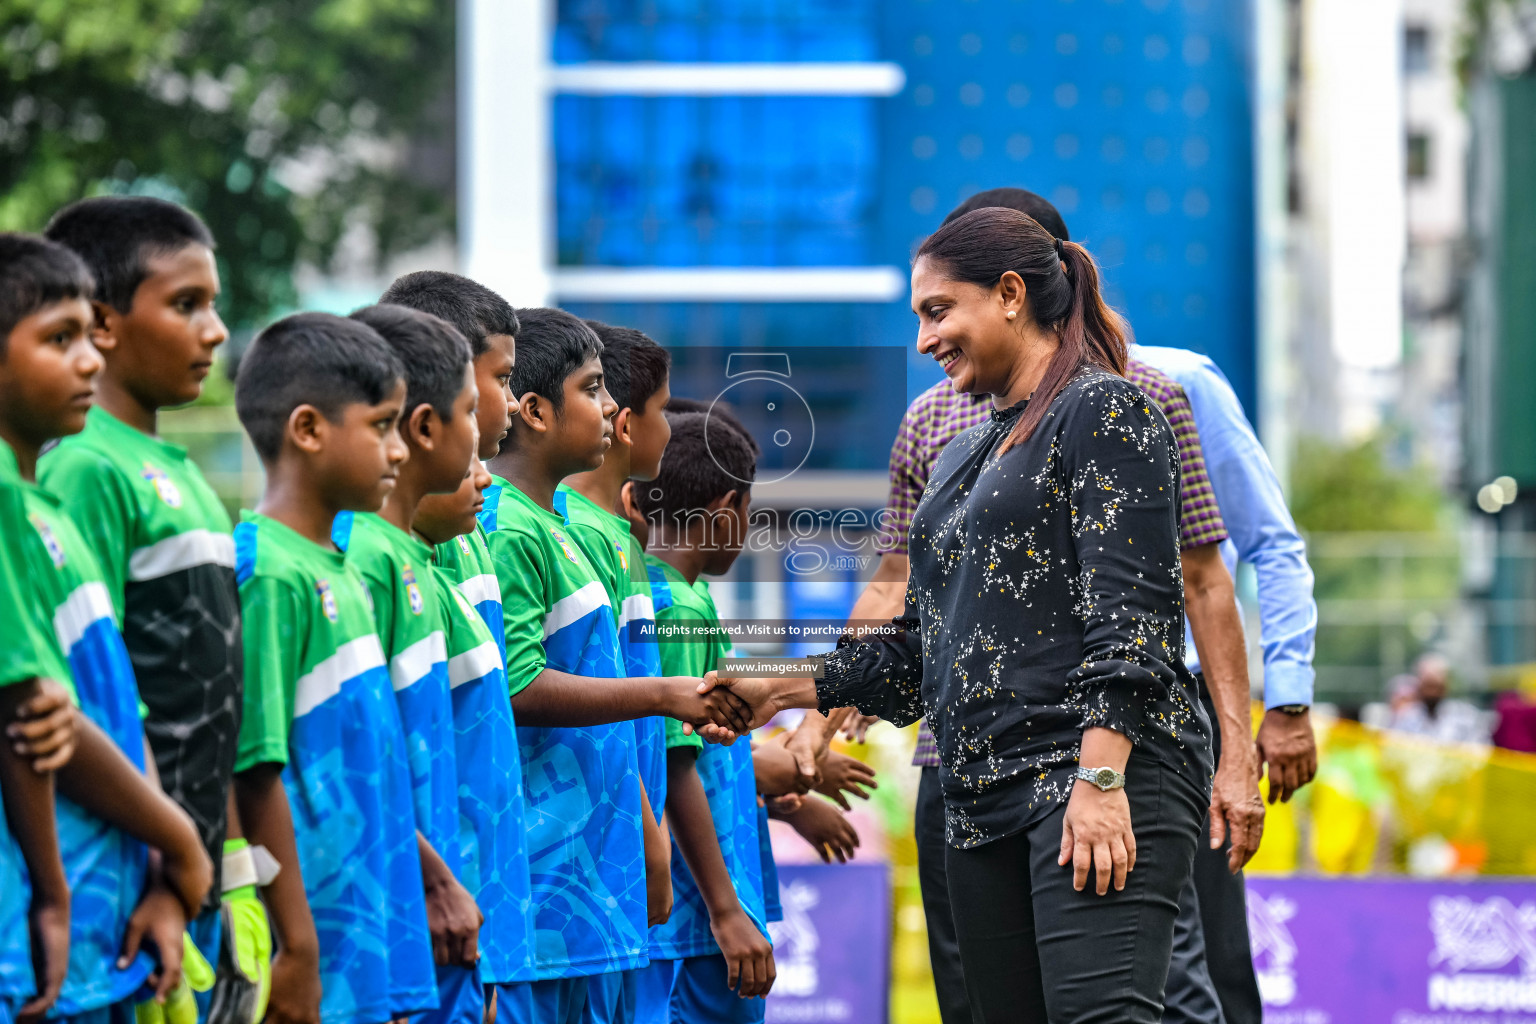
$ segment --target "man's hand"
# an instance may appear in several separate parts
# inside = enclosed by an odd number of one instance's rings
[[[760,744],[753,752],[754,775],[758,792],[771,796],[787,794],[803,794],[810,791],[813,780],[801,772],[795,758],[787,748],[787,744],[775,736],[774,740]]]
[[[1215,776],[1209,809],[1211,849],[1219,849],[1230,836],[1231,843],[1228,862],[1229,870],[1236,875],[1258,850],[1263,831],[1265,808],[1259,789],[1259,766],[1253,745],[1245,741],[1223,745],[1222,754]]]
[[[282,949],[273,957],[271,968],[272,986],[265,1019],[266,1024],[320,1024],[321,982],[318,960],[318,951]]]
[[[126,969],[138,954],[145,939],[154,948],[159,965],[149,978],[156,1002],[163,1003],[168,995],[182,983],[183,947],[187,918],[179,896],[157,878],[152,878],[129,920],[117,965],[119,970]]]
[[[825,863],[830,863],[834,856],[841,864],[854,858],[856,848],[861,844],[857,832],[842,812],[826,801],[812,797],[803,800],[801,807],[784,818],[816,851]]]
[[[846,812],[852,809],[844,794],[850,794],[862,800],[869,800],[868,792],[878,788],[875,769],[856,758],[837,752],[829,752],[822,764],[822,781],[814,787],[816,791],[834,801]]]
[[[18,757],[32,761],[32,769],[40,774],[57,770],[68,763],[75,750],[75,725],[77,710],[67,690],[55,680],[42,678],[37,681],[37,693],[16,709],[15,721],[7,726],[6,735]]]
[[[29,928],[36,995],[20,1007],[17,1017],[19,1024],[29,1024],[40,1019],[57,999],[67,972],[70,941],[70,903],[66,898],[61,902],[45,902],[34,899],[29,910]]]
[[[774,983],[776,972],[771,945],[743,910],[738,908],[711,918],[711,930],[725,959],[728,972],[727,984],[730,989],[737,990],[741,998],[766,996]]]
[[[1298,789],[1312,781],[1317,771],[1317,750],[1309,712],[1293,715],[1272,708],[1263,716],[1256,740],[1259,758],[1267,767],[1269,782],[1269,802],[1288,802]]]

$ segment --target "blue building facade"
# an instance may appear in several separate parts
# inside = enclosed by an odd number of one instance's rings
[[[913,249],[955,203],[984,188],[1015,184],[1047,195],[1103,267],[1109,295],[1144,343],[1191,347],[1214,357],[1255,412],[1254,207],[1249,5],[1203,0],[559,0],[551,46],[555,64],[885,62],[901,66],[906,84],[894,95],[557,95],[553,102],[557,260],[562,267],[906,267]],[[638,325],[673,345],[759,345],[827,347],[910,345],[916,327],[903,296],[886,302],[570,303],[586,314]],[[840,454],[848,468],[884,466],[884,444]],[[908,396],[938,378],[916,355],[909,359]]]

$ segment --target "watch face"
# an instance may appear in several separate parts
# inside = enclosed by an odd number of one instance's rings
[[[1110,768],[1104,767],[1097,770],[1096,769],[1094,783],[1102,789],[1107,789],[1114,785],[1116,778],[1116,773]]]

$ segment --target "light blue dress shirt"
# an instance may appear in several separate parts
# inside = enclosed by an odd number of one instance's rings
[[[1266,708],[1313,702],[1315,672],[1313,668],[1317,611],[1313,595],[1314,577],[1306,558],[1305,545],[1288,510],[1279,481],[1230,384],[1215,363],[1204,355],[1183,349],[1135,345],[1131,356],[1163,372],[1183,387],[1190,402],[1213,491],[1230,538],[1220,544],[1223,558],[1234,577],[1239,561],[1251,564],[1256,572],[1264,666],[1264,700]],[[1191,636],[1186,638],[1188,668],[1199,672],[1199,662]]]

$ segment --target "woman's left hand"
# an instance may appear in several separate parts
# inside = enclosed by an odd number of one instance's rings
[[[1104,896],[1112,883],[1117,892],[1124,889],[1128,873],[1135,867],[1136,851],[1128,800],[1123,788],[1104,792],[1087,781],[1076,780],[1065,812],[1059,866],[1073,865],[1073,887],[1081,892],[1087,884],[1091,868],[1096,876],[1096,893]]]

